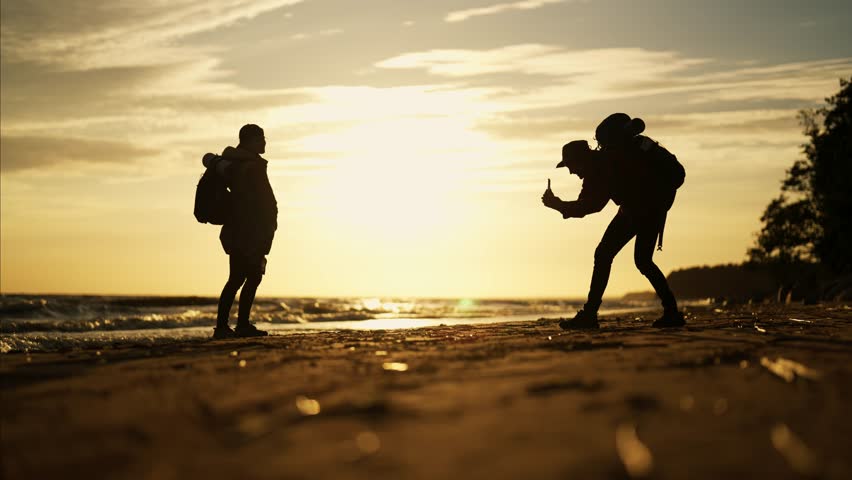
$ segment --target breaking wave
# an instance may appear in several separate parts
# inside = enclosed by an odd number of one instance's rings
[[[210,330],[216,323],[217,297],[143,297],[119,296],[27,295],[0,295],[0,352],[40,351],[73,348],[99,348],[105,345],[150,345],[159,343],[209,338]],[[337,298],[257,298],[253,307],[251,319],[277,332],[322,329],[355,328],[360,325],[371,328],[400,328],[446,321],[451,323],[488,321],[526,315],[559,316],[573,312],[582,302],[567,300],[523,300]],[[606,302],[604,309],[636,308],[635,302]]]

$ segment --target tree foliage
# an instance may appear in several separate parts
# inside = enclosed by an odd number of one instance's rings
[[[802,145],[804,157],[795,161],[787,171],[779,196],[770,202],[761,218],[763,226],[756,239],[756,245],[748,251],[750,261],[761,263],[779,262],[783,263],[818,262],[837,273],[852,273],[852,79],[840,79],[840,93],[826,100],[826,105],[820,109],[800,111],[799,120],[809,141]]]

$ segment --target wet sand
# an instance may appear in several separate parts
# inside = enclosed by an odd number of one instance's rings
[[[739,307],[690,310],[689,328],[660,331],[650,328],[653,313],[604,318],[601,330],[593,333],[562,332],[554,319],[504,324],[445,326],[408,330],[319,332],[254,339],[32,354],[2,355],[2,477],[7,479],[88,478],[392,479],[599,478],[852,478],[852,418],[852,309],[844,305]]]

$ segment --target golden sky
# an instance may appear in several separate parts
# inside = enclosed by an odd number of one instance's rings
[[[0,166],[0,288],[2,292],[217,295],[227,276],[227,259],[218,243],[218,227],[196,223],[191,210],[202,155],[235,144],[239,126],[255,122],[266,130],[270,179],[279,203],[279,228],[260,295],[307,296],[582,297],[588,287],[594,248],[617,208],[611,204],[596,216],[567,220],[540,204],[548,177],[563,200],[576,197],[581,181],[555,168],[563,142],[592,138],[595,125],[616,110],[644,118],[648,134],[677,154],[688,174],[667,223],[665,251],[654,256],[662,270],[743,260],[764,209],[803,141],[795,112],[815,106],[838,89],[838,78],[852,74],[852,5],[848,2],[563,1],[249,0],[189,1],[41,0],[2,3]],[[616,259],[607,295],[651,289],[632,264],[632,243]]]

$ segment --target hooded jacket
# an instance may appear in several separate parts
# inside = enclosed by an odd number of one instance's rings
[[[257,154],[240,148],[228,147],[222,153],[223,159],[229,160],[230,166],[224,170],[223,174],[232,195],[232,209],[230,218],[223,225],[220,234],[220,241],[225,252],[230,255],[261,256],[269,253],[277,226],[277,203],[267,175],[267,161]]]
[[[564,218],[578,218],[601,211],[610,200],[620,206],[620,213],[643,217],[648,216],[659,217],[671,208],[675,194],[675,190],[667,186],[656,171],[647,163],[647,158],[639,153],[638,146],[628,145],[627,148],[598,151],[594,152],[594,157],[589,163],[577,201],[565,201],[559,209]],[[638,143],[648,137],[638,136],[634,141]]]

